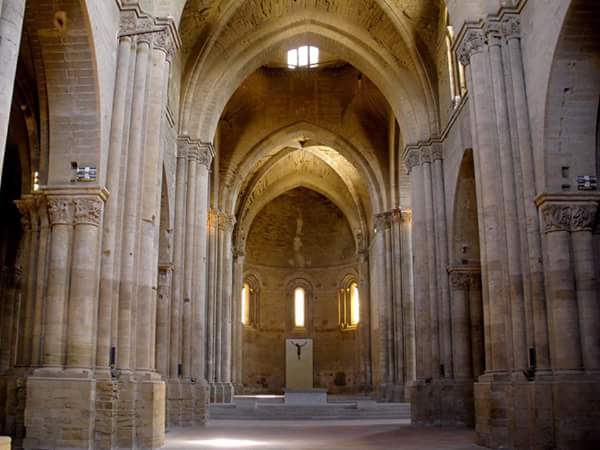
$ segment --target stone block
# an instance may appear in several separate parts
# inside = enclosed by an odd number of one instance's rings
[[[165,431],[165,408],[164,410],[166,392],[165,383],[161,380],[145,380],[137,382],[136,421],[136,441],[138,448],[151,449],[159,448],[164,445]]]
[[[85,378],[41,377],[30,377],[27,381],[27,395],[25,415],[25,426],[28,432],[23,444],[24,449],[54,449],[69,448],[86,449],[94,447],[94,437],[96,386],[96,380]]]

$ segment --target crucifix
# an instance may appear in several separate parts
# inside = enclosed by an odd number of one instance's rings
[[[302,347],[306,346],[308,343],[306,340],[303,344],[299,344],[294,342],[291,342],[292,345],[296,346],[297,350],[297,355],[299,361],[301,358],[301,351]]]

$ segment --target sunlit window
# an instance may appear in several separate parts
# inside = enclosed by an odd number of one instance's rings
[[[319,50],[317,47],[309,46],[301,46],[301,47],[294,49],[289,50],[287,56],[287,64],[290,69],[294,69],[300,67],[315,67],[319,62]]]
[[[302,287],[297,287],[294,292],[294,323],[295,327],[300,328],[305,327],[305,291]]]
[[[249,325],[250,321],[250,287],[246,282],[243,286],[241,296],[241,320],[244,325]]]
[[[360,318],[360,314],[359,310],[360,306],[359,299],[359,294],[358,285],[355,283],[353,283],[350,288],[351,292],[351,325],[358,325]]]

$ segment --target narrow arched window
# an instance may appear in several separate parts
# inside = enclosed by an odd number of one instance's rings
[[[294,292],[294,326],[297,328],[305,328],[305,291],[302,287],[297,287]]]
[[[357,283],[352,283],[350,290],[350,294],[351,302],[350,306],[351,316],[351,325],[355,326],[359,323],[360,317],[360,308],[359,291]]]
[[[250,325],[250,286],[246,283],[244,283],[241,294],[241,320],[244,325]]]

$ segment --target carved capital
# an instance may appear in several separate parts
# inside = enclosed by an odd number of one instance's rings
[[[15,203],[21,215],[21,224],[24,231],[26,232],[39,229],[39,225],[37,203],[36,199],[30,197],[26,197],[19,200],[16,200]]]
[[[52,197],[47,200],[48,215],[49,221],[51,225],[71,225],[73,222],[73,206],[72,202],[69,198],[57,197]]]
[[[578,205],[573,207],[571,211],[571,232],[584,231],[592,231],[594,227],[596,219],[597,206],[593,204],[587,205]]]
[[[218,215],[218,225],[220,230],[228,232],[232,231],[235,225],[236,221],[235,216],[222,212],[221,211]]]
[[[421,151],[421,163],[423,164],[427,163],[431,163],[432,159],[432,154],[431,149],[427,147],[428,148],[423,148]]]
[[[408,209],[404,209],[406,210],[402,210],[402,222],[405,223],[412,223],[412,210]]]
[[[504,17],[502,24],[504,36],[505,36],[507,40],[514,39],[520,39],[521,27],[520,19],[517,15],[508,16]]]
[[[431,157],[433,161],[442,160],[443,160],[443,150],[441,145],[439,144],[435,144],[432,146],[431,153]]]
[[[198,159],[198,163],[204,166],[208,169],[210,169],[214,155],[214,146],[210,143],[199,143]]]
[[[94,198],[76,198],[74,201],[74,221],[76,225],[90,225],[99,226],[102,218],[102,214],[104,203],[100,199]]]
[[[375,215],[375,228],[377,231],[390,229],[392,224],[392,212],[384,212]]]
[[[471,281],[472,275],[468,273],[458,272],[450,272],[450,280],[451,286],[453,290],[464,291],[468,291]]]
[[[419,166],[421,163],[421,157],[419,151],[415,149],[416,150],[411,150],[407,155],[405,161],[408,173],[410,174],[410,173],[414,167]]]
[[[458,47],[457,52],[458,58],[462,65],[466,65],[470,64],[471,55],[484,51],[487,44],[484,31],[481,29],[472,29],[467,31]]]
[[[546,233],[558,231],[570,231],[571,219],[571,207],[567,205],[550,203],[551,204],[544,204],[541,209],[544,229]]]
[[[484,31],[487,41],[488,45],[501,45],[502,41],[502,38],[504,34],[504,30],[502,25],[499,21],[490,19],[485,23],[484,27]]]

